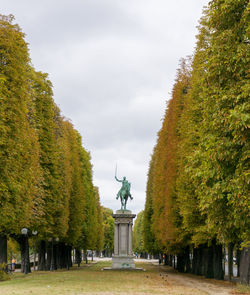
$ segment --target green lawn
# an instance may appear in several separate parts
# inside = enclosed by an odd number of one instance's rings
[[[0,295],[19,294],[34,294],[38,295],[43,294],[83,294],[87,293],[94,294],[99,294],[105,292],[122,294],[124,290],[128,294],[136,294],[139,285],[139,291],[149,294],[160,294],[154,291],[154,284],[149,285],[147,282],[147,278],[144,271],[102,271],[102,267],[111,266],[111,262],[100,262],[97,264],[93,264],[88,266],[84,265],[80,268],[74,267],[69,271],[63,270],[52,272],[36,272],[26,275],[19,273],[15,273],[10,281],[0,282]],[[156,272],[151,265],[146,265],[147,269],[151,268],[150,273],[152,274]]]
[[[10,281],[0,282],[0,295],[20,295],[27,294],[44,295],[57,294],[78,295],[87,294],[118,295],[132,294],[136,295],[149,294],[156,294],[195,295],[210,294],[202,287],[204,279],[195,276],[181,275],[169,268],[162,266],[158,266],[147,263],[137,263],[136,267],[143,267],[147,271],[102,271],[103,267],[111,266],[111,262],[99,262],[96,264],[91,264],[87,266],[83,264],[81,268],[73,267],[70,271],[62,270],[51,272],[36,272],[26,275],[19,273],[15,273]],[[206,284],[210,283],[213,288],[225,288],[231,292],[232,287],[223,282],[218,283],[205,280]],[[230,293],[222,293],[225,294],[232,294]]]

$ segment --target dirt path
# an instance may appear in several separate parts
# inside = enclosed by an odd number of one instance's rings
[[[191,287],[195,292],[200,292],[200,294],[217,295],[230,295],[234,294],[235,286],[231,283],[224,281],[220,281],[212,279],[208,279],[201,277],[189,274],[181,274],[177,272],[171,268],[166,266],[159,266],[159,274],[169,285],[174,287],[179,286],[183,291],[184,295],[186,290],[190,290]]]

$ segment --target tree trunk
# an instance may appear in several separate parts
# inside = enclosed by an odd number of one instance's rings
[[[197,274],[197,266],[198,254],[198,250],[197,248],[193,248],[193,252],[192,265],[192,272],[193,274]]]
[[[201,244],[200,254],[199,252],[200,258],[200,260],[201,262],[199,266],[200,266],[200,271],[199,269],[200,275],[202,275],[203,276],[205,272],[205,259],[204,250],[207,246],[207,244],[203,244],[202,246]]]
[[[75,253],[75,249],[72,249],[72,256],[73,254],[72,259],[73,264],[77,263],[74,261],[76,260]]]
[[[218,245],[216,244],[216,240],[213,240],[212,244],[213,248],[213,266],[214,278],[219,280],[223,280],[224,278],[224,273],[222,265],[223,255],[222,249],[222,245]]]
[[[63,243],[61,243],[60,246],[60,262],[61,268],[67,268],[67,252],[66,245]]]
[[[73,266],[72,257],[72,246],[68,246],[68,251],[69,263],[69,267],[72,267]]]
[[[22,235],[21,237],[17,239],[19,243],[21,252],[21,271],[27,274],[31,272],[30,265],[29,251],[29,247],[28,236],[26,235]]]
[[[58,249],[59,251],[58,247],[58,243],[57,243],[55,244],[54,245],[54,269],[57,270],[58,268]]]
[[[241,255],[240,244],[237,245],[236,256],[237,270],[237,277],[241,276],[240,275],[240,259]]]
[[[36,255],[37,257],[36,253],[37,255],[36,250],[35,248],[34,253],[34,262],[33,267],[34,265],[34,271],[36,271]]]
[[[71,266],[72,268],[73,263],[72,262],[72,254],[71,256],[72,247],[67,245],[67,247],[65,244],[66,259],[66,267],[68,271]]]
[[[196,275],[202,275],[203,273],[203,263],[204,265],[203,253],[204,245],[200,245],[196,248],[194,248],[193,253],[192,273]]]
[[[171,264],[172,255],[168,254],[170,255],[167,255],[167,265],[171,266],[172,262]]]
[[[187,246],[184,251],[184,263],[185,271],[186,273],[190,273],[191,272],[190,257],[190,253],[189,246]]]
[[[165,264],[163,265],[168,265],[168,255],[164,253],[163,255],[164,259],[163,263]]]
[[[232,242],[228,244],[228,277],[229,281],[231,281],[233,276],[233,256],[234,242],[233,244]]]
[[[84,250],[84,256],[86,264],[88,264],[88,261],[87,252],[88,251]]]
[[[57,258],[57,268],[62,269],[62,243],[58,243],[57,246],[57,254],[56,252]]]
[[[212,278],[214,277],[213,266],[213,247],[211,246],[203,249],[204,265],[204,274],[206,278]]]
[[[170,257],[169,260],[169,266],[171,266],[172,268],[173,264],[173,255],[168,256]]]
[[[55,246],[53,238],[52,241],[50,243],[51,256],[50,271],[54,271],[55,269],[56,259]]]
[[[178,271],[183,273],[185,270],[184,254],[182,253],[181,253],[177,255],[177,269]]]
[[[49,243],[51,242],[47,243],[46,251],[47,255],[46,264],[46,270],[50,270],[51,266],[51,243]]]
[[[164,257],[163,261],[164,265],[168,265],[168,255],[164,253],[163,256]]]
[[[79,267],[80,267],[81,261],[81,251],[79,249],[75,249],[75,262],[78,266]]]
[[[41,271],[45,271],[46,269],[46,257],[45,259],[46,253],[46,243],[43,239],[42,241],[40,241],[38,248],[38,270]]]
[[[5,234],[1,234],[0,237],[0,264],[7,264],[7,236]]]
[[[248,284],[249,286],[250,280],[250,247],[246,248],[243,248],[242,252],[241,250],[240,268],[240,282],[243,284]]]

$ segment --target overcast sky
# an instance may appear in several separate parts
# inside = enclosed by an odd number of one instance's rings
[[[0,0],[0,14],[13,14],[17,22],[26,34],[26,40],[29,44],[31,59],[36,70],[49,73],[49,77],[54,86],[54,100],[59,106],[63,115],[71,120],[75,127],[82,135],[84,147],[91,152],[94,176],[94,184],[99,187],[102,205],[116,210],[120,208],[120,202],[114,198],[121,185],[114,178],[116,162],[118,166],[118,178],[125,176],[131,183],[131,191],[134,198],[126,207],[136,213],[144,208],[148,166],[156,138],[173,85],[180,58],[193,54],[198,22],[202,14],[202,8],[209,0],[59,0]]]

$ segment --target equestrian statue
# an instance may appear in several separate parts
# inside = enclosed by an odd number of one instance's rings
[[[125,176],[124,176],[122,180],[119,180],[116,175],[116,173],[115,172],[115,177],[116,181],[123,183],[121,188],[117,194],[117,195],[116,199],[120,198],[121,202],[121,210],[125,211],[126,210],[126,206],[128,198],[133,199],[131,194],[130,191],[131,184],[128,181]]]

